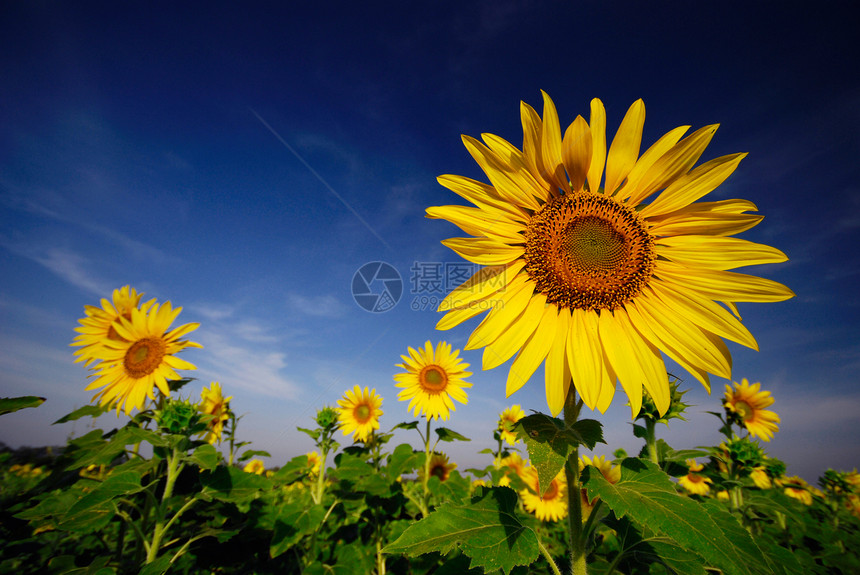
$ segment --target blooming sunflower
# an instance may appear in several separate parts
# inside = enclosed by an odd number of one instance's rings
[[[784,488],[784,493],[789,496],[798,500],[808,506],[813,503],[812,494],[809,489],[809,484],[803,479],[798,476],[792,476],[779,479],[775,482],[780,486]]]
[[[734,389],[726,384],[724,407],[731,413],[736,414],[751,436],[760,438],[767,443],[778,430],[779,417],[776,413],[764,409],[775,403],[769,391],[760,391],[760,383],[750,384],[745,377],[740,384],[735,383]]]
[[[122,338],[113,327],[113,323],[121,317],[131,319],[131,310],[139,306],[144,312],[155,303],[155,298],[140,305],[143,294],[128,286],[113,290],[112,301],[102,298],[100,307],[85,305],[85,311],[86,317],[79,319],[80,326],[74,329],[78,334],[70,345],[81,348],[74,352],[76,362],[84,361],[87,366],[98,361],[97,355],[103,344],[105,338],[122,341]]]
[[[524,470],[522,477],[528,486],[519,493],[526,510],[534,514],[539,520],[556,522],[566,517],[568,512],[567,487],[564,471],[560,472],[551,482],[549,487],[542,497],[538,495],[538,474],[536,468],[529,467]]]
[[[429,477],[438,477],[440,481],[444,482],[449,478],[450,474],[457,466],[457,464],[453,462],[449,462],[448,456],[444,454],[434,452],[431,456],[429,467]],[[424,470],[423,468],[419,470],[419,477],[423,479]]]
[[[489,179],[490,185],[461,176],[443,175],[437,181],[475,205],[428,207],[427,216],[451,221],[473,237],[453,238],[442,242],[468,261],[485,266],[440,302],[439,311],[447,312],[435,327],[446,330],[488,309],[488,314],[472,333],[464,349],[484,348],[483,369],[492,369],[516,355],[506,381],[507,396],[521,388],[545,359],[546,400],[553,415],[561,412],[571,379],[587,407],[606,411],[620,380],[635,417],[641,405],[643,385],[663,414],[671,401],[662,350],[710,389],[709,373],[730,379],[731,357],[723,338],[757,349],[755,339],[739,320],[734,302],[782,301],[795,295],[790,289],[773,281],[728,271],[736,267],[786,261],[786,256],[777,249],[728,236],[754,227],[763,217],[746,212],[757,209],[750,201],[734,199],[697,203],[732,173],[745,154],[722,156],[694,168],[718,126],[705,126],[682,139],[686,125],[670,131],[639,156],[645,110],[641,99],[631,105],[607,151],[605,108],[600,100],[592,99],[590,122],[579,116],[562,134],[554,104],[545,92],[543,119],[525,102],[520,106],[524,137],[522,151],[496,135],[483,134],[484,143],[463,135],[465,146]]]
[[[307,466],[309,469],[309,474],[315,476],[319,474],[321,466],[321,457],[319,453],[315,451],[313,451],[306,454],[307,460]]]
[[[501,413],[498,426],[502,439],[512,446],[517,442],[517,435],[513,430],[513,426],[526,415],[520,405],[514,405],[506,409]]]
[[[257,459],[253,459],[244,466],[243,471],[249,473],[261,475],[265,472],[265,465],[261,460]]]
[[[710,490],[709,484],[713,482],[711,479],[697,473],[703,470],[704,466],[692,460],[687,460],[687,464],[689,468],[689,473],[679,479],[679,484],[692,494],[701,495],[706,495]]]
[[[367,386],[363,390],[356,384],[353,390],[347,390],[342,399],[338,400],[338,416],[344,436],[353,433],[355,441],[366,441],[373,431],[379,428],[379,419],[383,412],[381,408],[383,398],[376,394],[375,388],[369,392]]]
[[[509,486],[511,483],[511,477],[522,477],[523,473],[526,468],[526,464],[518,453],[514,452],[506,457],[502,458],[499,464],[499,468],[504,470],[504,474],[500,479],[498,483],[499,486]]]
[[[220,383],[214,381],[208,389],[204,387],[201,393],[202,400],[200,409],[205,414],[213,416],[213,419],[209,421],[205,439],[208,443],[213,444],[221,439],[224,423],[229,420],[230,409],[229,403],[233,396],[225,398],[223,397]]]
[[[453,351],[451,345],[440,341],[434,349],[428,340],[423,349],[408,348],[409,356],[401,355],[404,363],[396,366],[408,371],[394,375],[395,386],[403,389],[398,395],[398,401],[410,400],[407,411],[414,411],[415,416],[424,415],[431,419],[438,418],[448,420],[451,411],[455,410],[454,400],[466,405],[468,398],[464,388],[470,388],[472,384],[464,380],[473,373],[464,371],[470,366],[458,358],[459,350]]]
[[[169,331],[170,326],[181,311],[181,306],[174,309],[169,301],[161,305],[154,304],[146,310],[132,308],[130,318],[121,317],[111,325],[122,339],[103,338],[103,347],[96,352],[94,358],[101,360],[96,372],[89,377],[95,378],[85,389],[104,388],[93,397],[93,402],[98,398],[101,405],[116,404],[118,414],[121,408],[128,414],[135,408],[142,409],[146,397],[153,398],[153,391],[156,386],[165,397],[169,394],[168,379],[180,379],[174,369],[197,369],[192,365],[174,355],[188,347],[203,347],[197,343],[178,339],[199,327],[197,323],[184,324]]]

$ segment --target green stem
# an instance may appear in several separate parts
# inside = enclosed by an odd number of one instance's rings
[[[544,556],[548,563],[554,575],[561,575],[561,573],[552,557],[549,552],[543,544],[539,537],[538,539],[538,544],[540,552]]]
[[[569,546],[571,554],[571,575],[587,575],[585,536],[583,528],[581,500],[581,490],[579,466],[578,444],[574,444],[565,467],[568,487],[568,496]],[[565,400],[564,413],[565,426],[569,429],[573,427],[577,420],[579,412],[582,406],[582,402],[577,402],[575,390],[572,386]]]
[[[655,428],[656,422],[649,418],[645,418],[646,428],[646,441],[647,449],[650,461],[658,465],[660,464],[657,448]]]
[[[325,486],[325,471],[328,451],[324,441],[320,448],[321,454],[320,469],[319,469],[316,486],[312,494],[312,498],[316,504],[320,504],[322,500]]]
[[[155,509],[156,513],[156,522],[154,526],[152,540],[147,550],[146,564],[152,563],[157,557],[162,541],[171,522],[165,523],[165,517],[167,509],[167,503],[172,494],[175,483],[183,467],[180,461],[180,451],[174,446],[172,454],[168,457],[167,466],[167,475],[165,487],[161,500],[161,504]]]
[[[425,455],[423,481],[423,502],[424,504],[422,510],[423,516],[426,517],[429,513],[429,501],[430,495],[428,485],[429,481],[431,457],[430,448],[430,437],[431,419],[427,417],[426,433],[424,437],[425,441]]]

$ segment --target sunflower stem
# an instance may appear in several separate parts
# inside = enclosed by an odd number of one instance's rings
[[[429,481],[431,457],[430,452],[430,440],[431,418],[427,417],[426,432],[424,436],[425,442],[425,450],[424,471],[422,485],[423,483],[423,504],[422,512],[425,518],[429,513],[429,497],[430,497],[428,485]]]
[[[559,569],[548,550],[543,544],[539,537],[538,539],[538,545],[540,552],[544,557],[547,561],[554,575],[562,575]]]
[[[165,523],[168,502],[171,497],[175,483],[184,466],[181,464],[180,451],[178,447],[174,447],[172,453],[168,456],[167,465],[167,474],[165,486],[162,496],[160,506],[156,508],[156,514],[157,518],[154,526],[152,540],[150,545],[147,550],[146,564],[151,563],[157,558],[162,540],[172,522]]]
[[[656,423],[653,419],[647,417],[645,418],[646,428],[646,437],[645,437],[649,459],[658,466],[660,464],[657,447],[656,438],[656,433],[655,429]]]
[[[583,528],[581,498],[581,487],[579,469],[579,463],[578,444],[574,443],[565,467],[568,490],[568,496],[569,546],[571,554],[571,575],[587,575],[585,533]],[[564,414],[565,427],[570,428],[576,423],[582,403],[577,401],[575,391],[572,386],[565,400]]]

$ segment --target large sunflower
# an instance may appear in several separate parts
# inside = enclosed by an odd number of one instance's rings
[[[786,261],[786,256],[776,248],[727,237],[755,226],[763,217],[746,213],[757,208],[750,202],[736,199],[694,203],[717,187],[733,172],[745,153],[719,157],[693,169],[718,126],[705,126],[682,140],[686,125],[672,130],[639,156],[645,109],[640,99],[630,107],[607,152],[606,117],[602,101],[592,99],[590,122],[579,116],[562,134],[554,103],[544,92],[544,118],[524,102],[521,107],[524,138],[522,151],[495,135],[483,134],[484,143],[463,135],[463,142],[489,179],[489,185],[462,176],[442,175],[438,182],[477,206],[428,207],[428,217],[449,220],[474,237],[445,239],[444,244],[469,261],[486,266],[442,301],[438,310],[448,312],[436,326],[446,330],[490,308],[489,312],[472,334],[464,349],[484,347],[483,369],[497,367],[516,354],[506,382],[508,396],[523,386],[545,359],[546,398],[552,414],[561,412],[571,379],[588,407],[605,411],[611,403],[617,379],[626,390],[634,416],[640,410],[643,385],[663,414],[670,404],[669,385],[661,350],[710,388],[709,373],[730,379],[731,357],[722,337],[756,349],[756,341],[738,319],[735,301],[782,301],[795,295],[787,287],[772,281],[727,270],[743,266]]]
[[[197,343],[178,339],[200,327],[197,323],[185,324],[169,331],[170,326],[181,311],[181,306],[174,309],[169,301],[161,305],[154,304],[147,311],[132,307],[130,320],[123,316],[111,324],[121,339],[106,337],[102,340],[103,347],[97,351],[94,358],[101,361],[95,374],[91,375],[95,379],[87,386],[87,390],[105,387],[92,398],[102,405],[115,404],[118,412],[122,408],[128,415],[134,409],[142,409],[146,397],[153,398],[154,386],[164,395],[169,395],[168,379],[180,379],[174,369],[197,369],[192,365],[174,355],[188,347],[203,347]]]
[[[355,385],[353,390],[347,390],[342,398],[337,403],[341,407],[337,408],[342,430],[344,436],[354,432],[354,439],[358,441],[366,441],[372,432],[379,428],[379,419],[383,412],[381,408],[383,398],[377,394],[375,389],[368,391],[367,386],[362,390],[360,386]]]
[[[398,400],[402,401],[409,400],[407,411],[414,411],[415,416],[426,415],[429,419],[439,418],[447,421],[451,411],[455,410],[454,400],[466,405],[468,398],[464,388],[470,388],[472,384],[464,380],[473,373],[465,371],[469,366],[458,357],[459,350],[453,351],[451,345],[440,341],[434,350],[431,342],[427,341],[423,349],[408,348],[409,356],[400,356],[405,363],[396,365],[408,371],[394,375],[395,386],[403,389],[398,395]]]
[[[204,414],[211,415],[212,419],[208,423],[205,439],[208,443],[213,444],[220,441],[223,430],[224,423],[229,420],[230,409],[229,403],[233,396],[225,398],[223,397],[220,383],[214,381],[209,388],[203,388],[201,395],[201,400],[200,409]]]
[[[544,493],[542,497],[538,495],[539,485],[537,469],[529,467],[523,471],[522,477],[528,487],[520,491],[520,496],[527,511],[534,513],[537,518],[543,521],[557,522],[568,515],[567,484],[563,470],[550,482],[550,486]]]
[[[122,338],[113,327],[113,323],[121,317],[131,319],[131,310],[138,307],[145,311],[156,302],[154,298],[140,305],[143,294],[127,285],[113,291],[112,302],[102,297],[101,307],[86,305],[85,310],[86,317],[79,319],[80,326],[74,329],[80,334],[75,337],[71,346],[82,347],[73,353],[77,358],[75,362],[84,361],[87,366],[97,361],[96,357],[101,349],[105,338],[121,341]]]
[[[767,442],[772,438],[773,434],[778,431],[779,416],[775,412],[764,409],[775,403],[769,391],[760,391],[760,383],[750,384],[745,377],[740,384],[735,383],[734,389],[727,384],[724,399],[724,408],[731,414],[735,414],[752,437],[758,437]]]

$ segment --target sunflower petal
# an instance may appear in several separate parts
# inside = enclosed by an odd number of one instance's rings
[[[657,254],[675,262],[692,267],[720,270],[725,270],[752,265],[783,262],[789,259],[782,251],[770,246],[732,237],[715,237],[703,235],[688,235],[686,236],[672,236],[658,239],[656,249]]]
[[[606,182],[605,191],[606,195],[612,195],[624,181],[634,166],[638,157],[645,117],[645,110],[644,103],[640,98],[630,106],[613,140],[608,153],[606,165]]]
[[[569,390],[571,378],[569,367],[566,358],[566,342],[570,329],[571,314],[569,308],[560,308],[558,314],[555,338],[547,355],[545,363],[545,384],[547,403],[552,415],[556,416],[562,411],[567,394]]]
[[[529,280],[527,274],[520,274],[513,279],[505,293],[499,297],[486,317],[475,329],[472,333],[464,348],[469,350],[488,345],[500,337],[503,331],[507,329],[519,329],[516,325],[511,325],[514,321],[525,309],[534,291],[534,283]]]
[[[484,348],[482,366],[485,371],[497,367],[512,357],[521,348],[536,329],[544,329],[540,322],[546,305],[546,296],[538,293],[532,296],[526,308],[516,320],[516,329],[509,329],[503,332],[495,341]]]
[[[510,246],[489,238],[450,238],[440,242],[454,251],[466,260],[483,265],[495,265],[508,263],[521,256],[524,252],[523,246]]]
[[[562,143],[562,152],[563,160],[573,191],[581,191],[587,178],[588,170],[592,157],[592,139],[589,126],[582,116],[577,116],[576,120],[566,129]]]
[[[551,184],[564,191],[570,189],[565,175],[562,157],[562,139],[560,131],[560,125],[555,105],[546,92],[542,91],[544,108],[541,136],[541,150],[542,172]]]
[[[540,327],[529,338],[521,349],[510,368],[506,384],[506,395],[509,396],[523,386],[531,377],[546,357],[556,337],[556,324],[558,320],[558,312],[556,306],[546,306],[543,311],[543,316],[540,321]]]
[[[588,182],[589,190],[596,194],[599,190],[606,159],[606,118],[604,106],[601,100],[594,98],[590,104],[590,120],[589,125],[592,138],[592,159],[589,165],[587,178]]]

